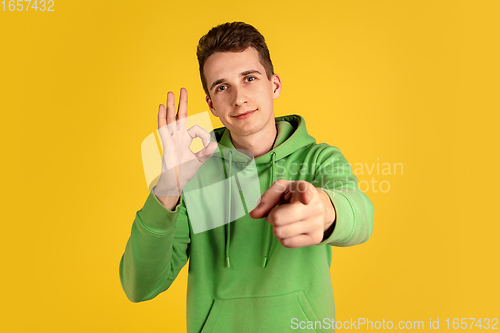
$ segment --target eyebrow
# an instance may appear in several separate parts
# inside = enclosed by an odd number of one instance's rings
[[[258,70],[252,69],[253,70],[248,70],[241,73],[240,76],[245,76],[251,74],[258,74],[262,75]],[[211,86],[209,90],[211,91],[215,86],[227,80],[222,78],[215,81]]]

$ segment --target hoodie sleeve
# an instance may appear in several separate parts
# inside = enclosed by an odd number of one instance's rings
[[[374,225],[374,206],[370,200],[358,187],[358,180],[352,173],[352,169],[350,165],[341,153],[338,148],[329,146],[325,144],[326,148],[319,150],[316,162],[318,166],[312,184],[319,188],[323,189],[329,196],[334,206],[336,213],[336,220],[334,229],[330,236],[318,244],[326,244],[343,247],[352,246],[366,242],[370,237],[372,233]]]
[[[167,210],[158,200],[154,194],[154,187],[141,210],[137,211],[132,227],[131,234],[120,262],[119,272],[122,288],[131,302],[140,302],[149,300],[168,289],[188,259],[190,239],[188,220],[182,195],[174,211]]]

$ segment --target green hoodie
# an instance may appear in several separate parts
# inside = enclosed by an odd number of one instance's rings
[[[334,231],[318,245],[300,248],[284,248],[274,236],[271,227],[264,219],[256,220],[249,217],[248,212],[255,206],[253,201],[245,204],[245,188],[237,177],[228,177],[229,187],[211,195],[227,198],[228,205],[221,207],[208,206],[203,200],[187,200],[184,191],[174,211],[167,210],[157,199],[152,190],[141,210],[137,212],[119,269],[121,284],[128,298],[133,302],[150,300],[169,288],[181,269],[189,259],[187,302],[187,332],[294,332],[298,326],[315,325],[309,332],[330,332],[328,325],[336,317],[330,273],[332,254],[331,246],[350,246],[366,242],[372,233],[374,208],[370,200],[357,186],[357,179],[352,173],[351,167],[337,148],[323,143],[319,144],[307,132],[304,119],[299,115],[276,117],[278,134],[272,151],[254,159],[261,195],[276,179],[305,180],[326,191],[335,206],[336,218]],[[215,138],[219,143],[219,152],[203,164],[195,177],[188,185],[194,183],[202,187],[218,182],[214,166],[223,159],[224,176],[236,174],[230,169],[239,170],[238,165],[246,165],[242,153],[235,151],[227,128],[214,129]],[[193,232],[194,221],[188,210],[195,215],[206,214],[220,217],[213,226],[205,225],[202,232]],[[234,216],[228,210],[237,206],[230,204],[235,198],[226,192],[236,193],[243,203],[244,213]],[[212,215],[211,211],[220,211],[219,215]]]

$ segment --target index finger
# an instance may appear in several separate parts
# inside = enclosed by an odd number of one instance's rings
[[[280,179],[272,184],[270,188],[266,190],[262,196],[259,205],[250,212],[250,216],[255,219],[263,218],[263,217],[267,216],[272,209],[281,202],[282,198],[286,195],[288,185],[291,181]]]
[[[198,125],[193,125],[190,129],[186,130],[192,139],[199,137],[202,141],[204,147],[206,147],[210,142],[210,138],[211,140],[210,134],[204,129]]]

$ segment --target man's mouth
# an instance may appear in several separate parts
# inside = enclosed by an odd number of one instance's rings
[[[254,115],[252,114],[258,110],[256,109],[257,110],[252,110],[244,112],[234,116],[232,117],[239,119],[245,119],[251,116],[252,115]]]

